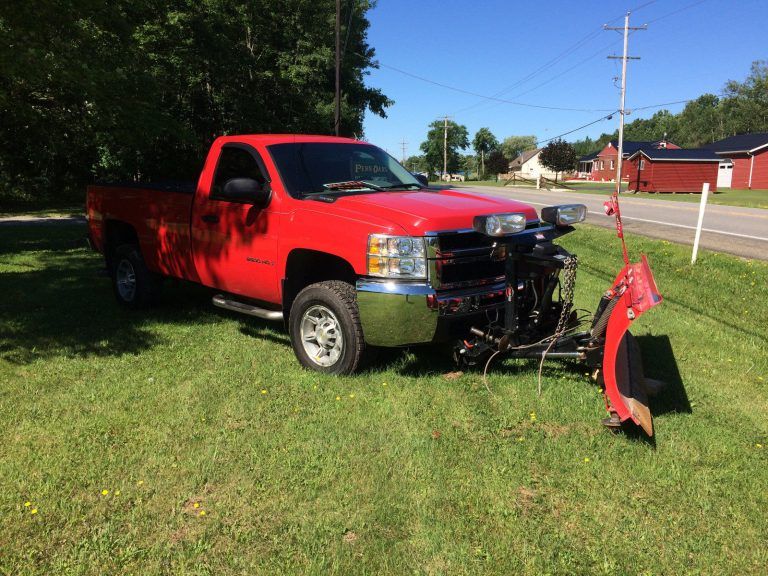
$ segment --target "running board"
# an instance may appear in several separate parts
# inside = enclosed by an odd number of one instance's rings
[[[283,321],[283,313],[280,311],[269,310],[261,308],[245,303],[230,299],[221,294],[217,294],[212,299],[212,303],[218,307],[271,321]]]

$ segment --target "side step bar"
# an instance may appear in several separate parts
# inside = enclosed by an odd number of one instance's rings
[[[234,300],[228,298],[222,294],[217,294],[212,299],[212,303],[218,307],[271,321],[283,321],[283,313],[280,311],[269,310]]]

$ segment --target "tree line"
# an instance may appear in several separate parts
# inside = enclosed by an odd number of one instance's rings
[[[148,0],[7,0],[0,4],[0,189],[0,200],[54,198],[69,194],[80,200],[85,184],[96,179],[141,180],[194,179],[209,145],[216,136],[232,133],[282,132],[333,133],[334,107],[335,1],[331,0],[176,0],[167,3]],[[366,70],[374,66],[374,50],[367,44],[368,12],[375,0],[344,0],[342,11],[342,83],[341,134],[360,137],[365,110],[384,116],[386,107],[393,103],[379,90],[364,85]]]
[[[680,113],[674,115],[667,110],[660,110],[648,119],[637,119],[625,125],[625,140],[654,141],[665,138],[683,148],[698,148],[730,136],[743,133],[768,132],[768,61],[762,60],[753,62],[749,76],[742,82],[732,80],[726,83],[721,95],[705,94],[688,103]],[[602,149],[609,142],[618,138],[618,131],[606,133],[593,140],[588,137],[572,143],[579,157]]]
[[[625,124],[625,140],[654,141],[665,138],[684,148],[696,148],[735,134],[768,131],[768,61],[757,61],[752,64],[750,75],[742,82],[730,81],[724,86],[722,95],[705,94],[687,104],[678,115],[665,110],[658,111],[648,119],[638,119]],[[448,120],[447,173],[464,172],[480,179],[508,172],[510,162],[523,152],[539,147],[536,135],[510,136],[500,142],[488,127],[480,128],[470,142],[467,127]],[[593,139],[589,137],[570,143],[555,139],[545,147],[538,161],[555,172],[561,172],[576,169],[579,157],[601,150],[609,142],[618,138],[618,130]],[[421,144],[422,155],[411,156],[406,162],[408,169],[437,175],[443,172],[444,121],[440,120],[429,124],[426,140]],[[475,154],[461,154],[471,147]]]

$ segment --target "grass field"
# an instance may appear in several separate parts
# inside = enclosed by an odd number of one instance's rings
[[[98,257],[81,247],[82,229],[68,226],[0,228],[0,435],[0,574],[608,574],[765,574],[768,557],[768,364],[766,326],[768,315],[768,266],[708,252],[691,268],[688,249],[653,240],[630,237],[631,252],[647,251],[666,301],[635,323],[649,375],[675,380],[677,369],[685,391],[673,385],[656,400],[656,444],[628,435],[613,435],[599,426],[605,411],[596,388],[576,365],[554,363],[545,368],[543,394],[536,397],[536,363],[519,361],[492,365],[486,390],[476,372],[448,379],[452,367],[442,349],[415,349],[385,354],[378,365],[357,377],[320,376],[300,369],[280,328],[211,308],[206,290],[169,282],[163,307],[132,314],[116,307]],[[613,233],[586,227],[562,241],[580,256],[576,304],[591,310],[621,265]],[[663,355],[667,335],[678,364]]]
[[[713,204],[759,208],[768,209],[768,190],[724,189],[708,196],[708,203]],[[568,182],[565,184],[575,192],[600,195],[607,195],[615,188],[615,184],[598,182]],[[697,194],[678,193],[674,194],[654,194],[641,192],[628,196],[635,198],[648,198],[656,200],[678,201],[700,203],[701,195]],[[504,182],[486,181],[455,183],[459,186],[503,186]]]

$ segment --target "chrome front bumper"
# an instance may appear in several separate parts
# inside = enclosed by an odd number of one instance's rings
[[[428,284],[366,279],[360,279],[356,284],[359,312],[365,339],[368,344],[379,346],[400,346],[434,341],[440,322],[447,322],[497,309],[503,306],[504,296],[504,283],[499,283],[468,289],[438,292]]]

